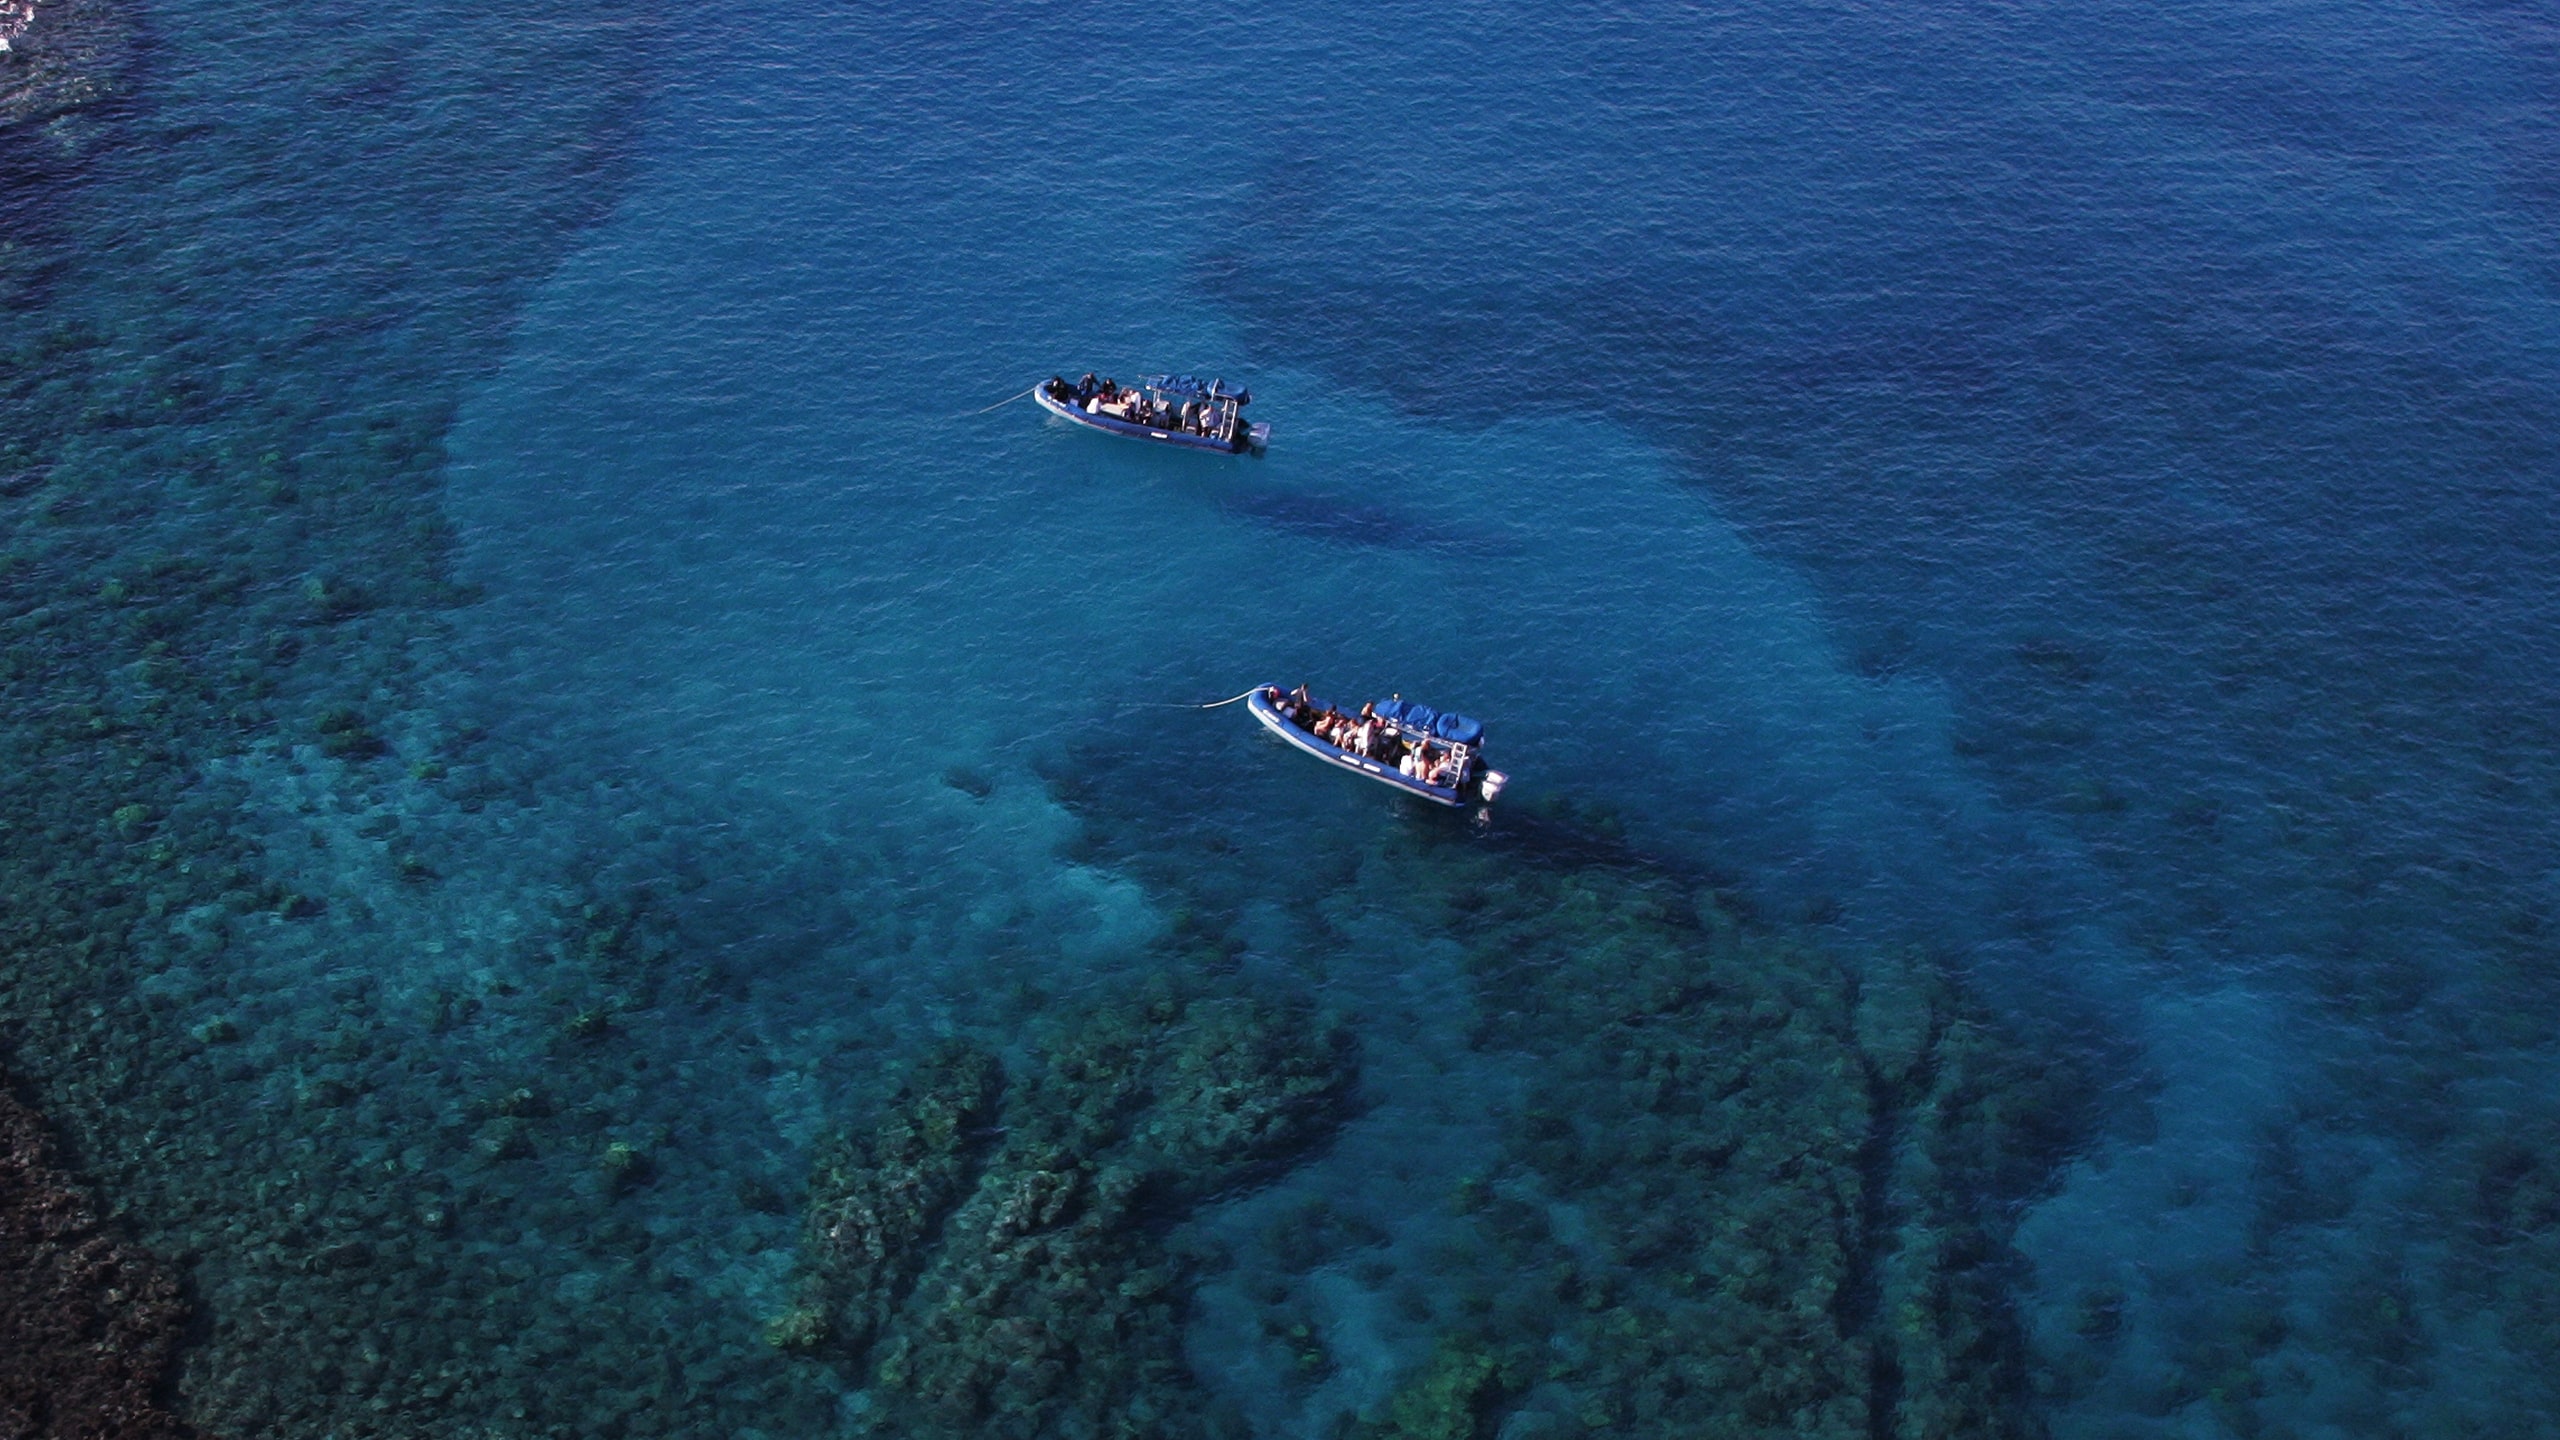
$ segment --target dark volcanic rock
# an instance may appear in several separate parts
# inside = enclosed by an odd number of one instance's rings
[[[112,1234],[61,1170],[41,1118],[0,1086],[0,1432],[12,1437],[181,1437],[195,1434],[159,1404],[186,1318],[186,1308],[174,1279],[152,1257]]]
[[[14,125],[40,125],[91,104],[112,91],[131,48],[133,27],[123,5],[107,0],[0,0],[0,37],[10,37],[10,50],[0,53],[0,136]]]

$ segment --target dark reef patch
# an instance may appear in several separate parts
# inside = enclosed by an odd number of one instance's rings
[[[1173,1436],[1216,1433],[1182,1355],[1182,1323],[1193,1261],[1168,1237],[1201,1204],[1285,1169],[1332,1133],[1354,1076],[1349,1033],[1299,1010],[1239,996],[1186,993],[1166,985],[1144,998],[1060,1017],[1035,1027],[1021,1076],[1008,1084],[994,1055],[960,1042],[922,1060],[874,1120],[823,1147],[812,1178],[804,1250],[803,1300],[769,1329],[775,1344],[830,1354],[868,1379],[873,1431],[904,1436]]]

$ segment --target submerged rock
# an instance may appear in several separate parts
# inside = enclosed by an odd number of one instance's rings
[[[1426,841],[1392,853],[1393,889],[1423,904],[1463,892],[1443,914],[1467,953],[1491,1020],[1478,1042],[1535,1056],[1542,1081],[1509,1142],[1510,1164],[1467,1205],[1500,1270],[1520,1277],[1411,1377],[1364,1433],[1376,1436],[1489,1434],[1514,1403],[1539,1424],[1631,1434],[1745,1433],[1777,1429],[1800,1435],[1992,1436],[2026,1433],[2023,1347],[1988,1262],[2005,1248],[2001,1200],[2040,1173],[2072,1093],[2064,1075],[2035,1073],[1931,965],[1897,953],[1840,954],[1746,926],[1647,866],[1524,863],[1532,858]],[[1567,1245],[1547,1216],[1569,1201],[1582,1236]],[[1545,1356],[1533,1375],[1496,1357]]]
[[[803,1252],[811,1294],[825,1299],[826,1335],[807,1301],[773,1323],[767,1339],[790,1348],[825,1348],[865,1372],[881,1402],[869,1421],[880,1432],[911,1436],[1025,1436],[1050,1433],[1178,1435],[1194,1426],[1193,1387],[1180,1348],[1187,1268],[1166,1246],[1167,1232],[1203,1200],[1281,1169],[1331,1134],[1354,1070],[1347,1036],[1304,1015],[1243,999],[1165,997],[1086,1014],[1042,1034],[1023,1077],[1007,1087],[992,1056],[967,1046],[949,1047],[918,1067],[871,1128],[844,1137],[819,1158]]]
[[[655,1174],[655,1163],[647,1152],[628,1142],[616,1141],[607,1145],[599,1161],[599,1168],[608,1192],[618,1194],[646,1183]]]
[[[959,1043],[944,1046],[916,1066],[872,1127],[835,1136],[822,1147],[813,1164],[802,1244],[808,1291],[792,1313],[812,1317],[783,1328],[788,1337],[806,1337],[817,1320],[850,1353],[859,1354],[887,1319],[926,1261],[931,1238],[971,1183],[978,1154],[988,1137],[982,1130],[1002,1089],[1002,1069],[988,1052]]]
[[[1381,830],[1356,851],[1335,851],[1326,885],[1273,874],[1252,851],[1215,851],[1202,834],[1229,816],[1110,810],[1101,785],[1071,803],[1088,825],[1093,855],[1160,885],[1166,909],[1212,911],[1228,895],[1305,895],[1288,919],[1301,964],[1321,979],[1333,953],[1373,953],[1380,934],[1441,943],[1470,1004],[1461,1042],[1487,1057],[1486,1072],[1533,1075],[1481,1166],[1449,1177],[1432,1247],[1371,1256],[1367,1272],[1394,1287],[1384,1320],[1411,1333],[1402,1375],[1342,1397],[1330,1421],[1351,1437],[1767,1434],[1926,1437],[2026,1435],[2034,1429],[2024,1340],[2006,1294],[2012,1217],[2066,1153],[2089,1101],[2056,1040],[1998,1029],[1938,962],[1765,923],[1699,877],[1633,852],[1605,817],[1566,809],[1513,813],[1489,833],[1423,823]],[[1335,1304],[1298,1269],[1345,1263],[1345,1243],[1304,1208],[1271,1228],[1266,1275],[1234,1297],[1263,1309],[1264,1376],[1322,1364],[1320,1339],[1377,1333],[1373,1301]]]

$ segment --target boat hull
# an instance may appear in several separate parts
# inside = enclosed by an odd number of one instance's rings
[[[1328,763],[1429,802],[1451,808],[1461,808],[1470,802],[1467,796],[1456,790],[1431,784],[1406,775],[1392,767],[1348,752],[1321,740],[1285,719],[1268,701],[1262,689],[1255,690],[1246,703],[1258,722],[1285,742]]]
[[[1052,414],[1083,427],[1122,437],[1220,453],[1232,454],[1260,448],[1267,442],[1268,425],[1256,424],[1248,426],[1246,438],[1233,443],[1176,429],[1168,429],[1120,420],[1109,416],[1090,414],[1071,404],[1056,399],[1043,387],[1032,392],[1038,404]]]

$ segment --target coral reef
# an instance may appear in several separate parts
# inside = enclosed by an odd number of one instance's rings
[[[1484,1170],[1444,1178],[1455,1235],[1418,1254],[1348,1258],[1348,1274],[1437,1338],[1407,1356],[1392,1388],[1353,1399],[1361,1437],[1761,1434],[1941,1437],[2032,1433],[2024,1340],[2008,1305],[2010,1219],[2089,1124],[2090,1089],[2058,1037],[1995,1024],[1932,957],[1844,942],[1754,917],[1745,898],[1628,848],[1606,815],[1555,804],[1511,811],[1482,833],[1419,815],[1326,857],[1321,898],[1293,912],[1293,960],[1317,984],[1385,932],[1448,944],[1474,1008],[1462,1042],[1489,1065],[1533,1075]],[[1194,831],[1224,818],[1113,807],[1102,782],[1067,792],[1091,828],[1091,854],[1145,876],[1201,926],[1230,897],[1289,893],[1253,851],[1218,851]],[[1296,1273],[1381,1239],[1304,1204],[1268,1226],[1266,1260],[1280,1270],[1252,1300],[1309,1315],[1270,1333],[1280,1375],[1303,1369],[1340,1327]]]
[[[192,1434],[162,1404],[187,1317],[187,1307],[166,1268],[111,1231],[64,1173],[40,1118],[12,1095],[5,1076],[0,1076],[0,1431],[12,1436],[95,1437],[99,1440],[172,1440]]]
[[[2026,1433],[2022,1348],[2003,1307],[2001,1203],[2034,1184],[2071,1130],[2079,1097],[2065,1073],[2037,1073],[1927,962],[1888,951],[1847,958],[1741,921],[1727,903],[1643,863],[1565,863],[1425,837],[1392,845],[1380,857],[1387,889],[1442,908],[1437,921],[1461,940],[1486,1001],[1479,1042],[1535,1056],[1542,1077],[1537,1102],[1520,1115],[1501,1170],[1454,1195],[1501,1268],[1533,1278],[1482,1298],[1438,1357],[1422,1367],[1368,1428],[1375,1435],[1475,1435],[1508,1409],[1524,1434],[1742,1434],[1938,1437]],[[1571,1243],[1555,1217],[1569,1204],[1580,1221]]]
[[[803,1246],[813,1292],[776,1331],[776,1343],[799,1349],[815,1344],[813,1325],[854,1353],[864,1350],[914,1283],[945,1218],[974,1181],[974,1164],[990,1137],[986,1127],[1002,1088],[1002,1068],[990,1054],[955,1041],[920,1063],[867,1132],[838,1134],[823,1145],[813,1165]]]
[[[1477,1346],[1453,1340],[1444,1342],[1421,1368],[1396,1392],[1382,1421],[1365,1428],[1380,1440],[1473,1440],[1487,1433],[1503,1399],[1520,1385],[1518,1361],[1507,1367],[1501,1358]]]
[[[918,1436],[1180,1435],[1206,1427],[1181,1352],[1181,1327],[1189,1267],[1166,1238],[1201,1203],[1278,1172],[1330,1134],[1354,1075],[1348,1033],[1295,1010],[1240,996],[1186,996],[1170,990],[1044,1027],[1019,1079],[1004,1085],[992,1054],[955,1044],[920,1064],[873,1124],[828,1146],[813,1178],[805,1252],[808,1297],[774,1324],[774,1343],[820,1348],[868,1370],[878,1433]]]
[[[237,1434],[608,1434],[684,1427],[701,1411],[674,1398],[715,1392],[769,1420],[796,1413],[740,1375],[783,1384],[769,1351],[685,1345],[720,1307],[647,1246],[646,1211],[687,1163],[625,1038],[664,947],[610,912],[635,905],[621,887],[545,876],[572,914],[526,913],[523,931],[557,930],[553,953],[521,955],[501,936],[422,1000],[362,975],[411,971],[430,956],[369,918],[349,886],[282,878],[292,857],[242,824],[243,763],[307,780],[308,807],[362,818],[345,851],[434,905],[443,865],[410,821],[423,808],[482,805],[496,789],[465,730],[424,703],[442,611],[469,597],[448,582],[449,534],[436,502],[452,405],[501,347],[513,305],[610,202],[647,68],[648,11],[570,18],[524,8],[325,17],[240,6],[163,6],[148,17],[163,65],[126,101],[104,106],[130,26],[119,0],[41,0],[0,81],[0,625],[0,1042],[100,1193],[152,1251],[188,1255],[202,1335],[181,1353],[177,1409],[194,1422]],[[460,1030],[522,1031],[533,1054],[590,1009],[613,1022],[533,1075]],[[352,104],[380,111],[361,129],[311,123]],[[676,1297],[635,1322],[623,1294]],[[331,225],[328,263],[313,263],[312,224]],[[525,1088],[554,1097],[548,1106],[489,1103]]]

